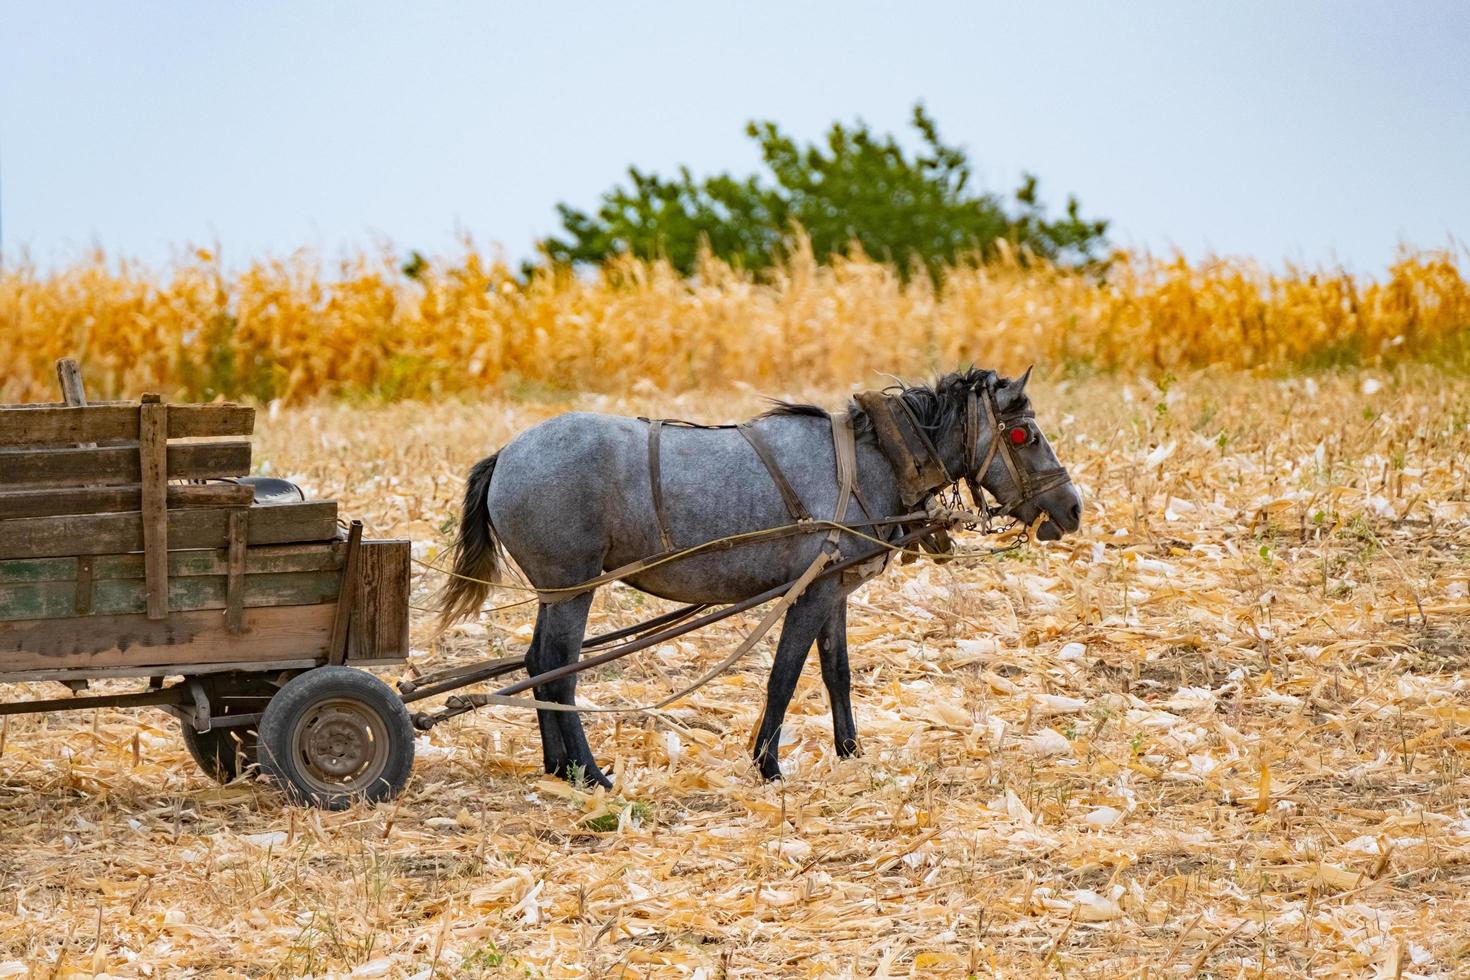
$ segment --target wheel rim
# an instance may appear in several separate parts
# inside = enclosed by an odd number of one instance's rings
[[[388,760],[388,730],[378,714],[359,702],[348,699],[329,699],[316,703],[304,714],[293,732],[292,745],[293,755],[300,764],[300,775],[315,790],[328,794],[361,792],[373,785],[382,775]]]

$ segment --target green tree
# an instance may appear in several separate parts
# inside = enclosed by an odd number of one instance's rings
[[[891,135],[875,135],[866,124],[833,124],[822,144],[800,145],[771,122],[751,122],[746,131],[758,144],[770,178],[721,174],[698,180],[685,167],[670,181],[630,167],[630,186],[617,185],[605,193],[595,214],[558,204],[564,234],[541,243],[546,256],[558,263],[597,263],[626,252],[642,258],[664,257],[685,274],[693,272],[702,243],[721,259],[757,272],[782,260],[792,246],[794,229],[799,226],[809,237],[815,254],[824,261],[857,245],[869,255],[907,267],[918,259],[933,273],[970,256],[993,258],[1000,242],[1067,265],[1096,261],[1105,245],[1106,221],[1082,218],[1076,198],[1069,198],[1063,216],[1052,219],[1039,199],[1036,177],[1028,174],[1010,203],[995,194],[971,190],[972,169],[964,150],[943,143],[934,121],[920,103],[913,110],[912,124],[922,138],[922,150],[909,156]]]

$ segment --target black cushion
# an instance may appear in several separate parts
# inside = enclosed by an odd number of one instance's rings
[[[267,505],[297,502],[305,499],[303,491],[295,484],[283,479],[268,477],[243,477],[235,481],[240,484],[252,486],[254,490],[254,504],[259,505]]]

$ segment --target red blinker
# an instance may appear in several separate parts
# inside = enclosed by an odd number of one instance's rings
[[[1017,427],[1010,430],[1008,434],[1009,441],[1016,446],[1024,445],[1029,440],[1029,432],[1023,427]]]

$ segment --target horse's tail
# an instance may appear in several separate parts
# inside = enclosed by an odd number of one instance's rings
[[[454,547],[453,569],[439,596],[439,631],[478,612],[489,591],[490,584],[498,578],[500,543],[490,521],[487,494],[498,456],[498,452],[478,462],[471,470],[467,480],[460,525]]]

